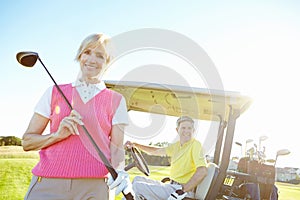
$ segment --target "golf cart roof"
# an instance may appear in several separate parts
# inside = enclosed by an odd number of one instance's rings
[[[232,92],[199,88],[183,86],[161,84],[144,82],[122,81],[114,81],[108,80],[104,81],[107,87],[122,94],[126,99],[128,110],[132,110],[174,116],[188,115],[196,119],[204,120],[217,121],[223,120],[228,121],[229,112],[231,108],[239,111],[241,115],[251,104],[251,98],[242,95],[238,92]]]

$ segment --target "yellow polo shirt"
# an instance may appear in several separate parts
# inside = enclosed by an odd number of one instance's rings
[[[179,141],[167,147],[166,146],[166,151],[167,155],[171,157],[171,163],[170,178],[175,181],[181,183],[186,183],[193,175],[195,173],[197,168],[201,166],[206,166],[206,161],[204,156],[201,143],[195,139],[193,139],[181,146]]]

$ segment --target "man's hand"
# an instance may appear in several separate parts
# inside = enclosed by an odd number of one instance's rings
[[[124,148],[126,149],[130,149],[134,147],[134,143],[130,141],[126,141],[125,145],[124,143]]]
[[[115,181],[111,175],[112,174],[109,174],[107,184],[110,190],[116,188],[115,194],[117,195],[123,191],[123,192],[126,196],[129,192],[130,193],[134,196],[134,193],[132,189],[132,185],[130,181],[128,173],[123,170],[116,170],[116,171],[118,174],[117,179],[116,177]]]
[[[177,190],[170,195],[167,200],[182,200],[187,194],[188,193],[184,192],[180,189],[178,190]]]

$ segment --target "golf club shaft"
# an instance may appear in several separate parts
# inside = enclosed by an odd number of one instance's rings
[[[118,175],[114,168],[113,168],[111,164],[104,154],[98,146],[85,126],[86,125],[81,125],[81,126],[93,145],[102,161],[107,169],[115,180],[116,179]],[[48,70],[45,66],[40,58],[38,56],[38,59],[54,83],[59,92],[62,96],[70,109],[70,110],[74,110],[72,106],[54,79]],[[134,200],[134,198],[132,194],[130,193],[129,192],[126,196],[122,190],[122,192],[124,196],[127,200]]]
[[[41,63],[43,67],[46,71],[47,73],[50,77],[54,83],[56,88],[57,88],[59,92],[62,96],[70,109],[71,110],[73,110],[72,106],[68,100],[67,99],[63,92],[62,92],[60,88],[53,77],[52,76],[51,74],[45,66],[41,59],[38,57],[39,62]]]

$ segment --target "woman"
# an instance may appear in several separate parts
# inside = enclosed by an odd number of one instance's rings
[[[106,88],[104,83],[101,78],[109,63],[112,58],[107,48],[109,40],[104,34],[93,34],[84,39],[79,47],[76,59],[80,65],[80,73],[78,79],[73,83],[62,85],[59,86],[73,107],[72,112],[58,91],[56,87],[50,87],[41,98],[35,108],[34,113],[27,129],[23,136],[23,147],[25,151],[36,150],[40,150],[40,162],[32,169],[33,177],[27,193],[24,199],[76,199],[80,200],[91,199],[114,199],[114,195],[109,196],[109,189],[106,183],[108,172],[93,146],[87,137],[80,125],[84,124],[87,129],[101,150],[110,162],[113,168],[122,170],[124,167],[124,152],[123,148],[124,128],[128,121],[126,103],[122,95]],[[43,132],[50,121],[50,133],[43,134]],[[121,170],[120,176],[126,174]]]

